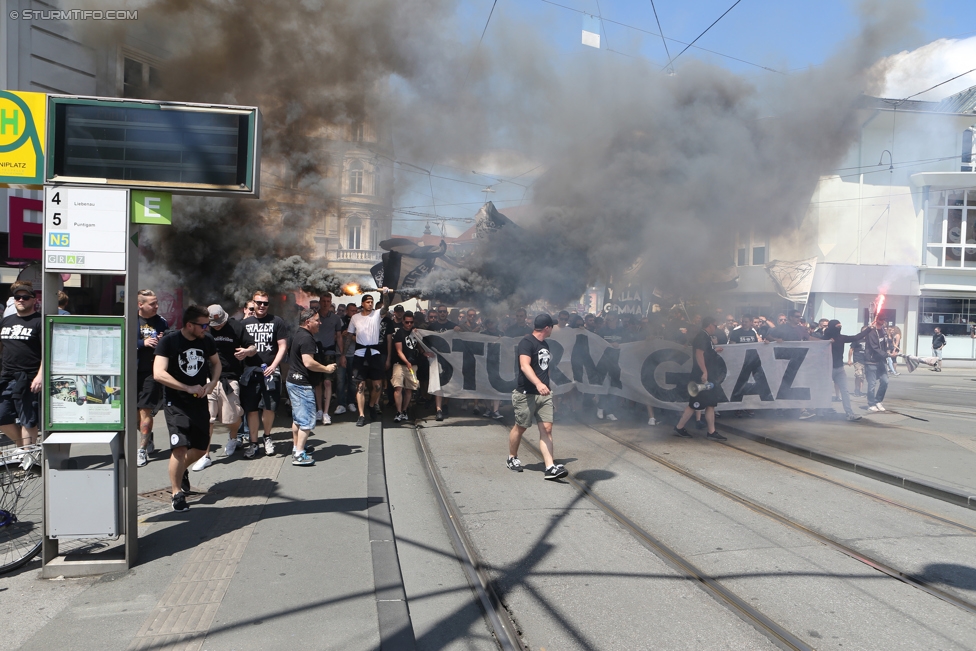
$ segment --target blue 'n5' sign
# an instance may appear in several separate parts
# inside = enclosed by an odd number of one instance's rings
[[[49,247],[70,247],[70,233],[49,233]]]

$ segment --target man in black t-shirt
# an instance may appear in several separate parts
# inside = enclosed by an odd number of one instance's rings
[[[754,326],[753,316],[749,315],[743,315],[740,326],[730,332],[727,343],[731,344],[750,343],[758,343],[759,339],[759,335]]]
[[[505,333],[505,337],[522,337],[532,333],[534,331],[527,321],[527,313],[525,308],[518,308],[515,313],[515,320],[513,324],[506,328]]]
[[[937,363],[932,369],[937,372],[941,372],[944,348],[947,342],[945,335],[941,331],[941,327],[935,326],[932,338],[932,344],[933,356],[937,358]]]
[[[0,320],[0,357],[2,364],[0,375],[0,430],[16,444],[23,446],[36,443],[39,420],[39,396],[43,386],[43,379],[41,367],[41,315],[35,311],[36,303],[35,293],[31,282],[17,281],[10,286],[16,312]]]
[[[287,341],[284,321],[279,317],[269,314],[269,297],[266,291],[258,290],[252,295],[255,306],[254,316],[245,319],[242,323],[255,342],[257,353],[248,359],[241,381],[241,401],[248,420],[250,442],[245,451],[245,457],[251,458],[256,454],[259,425],[259,411],[264,432],[264,442],[265,454],[274,455],[274,445],[271,434],[275,414],[281,394],[279,366],[284,359],[287,351]]]
[[[210,321],[209,336],[213,338],[222,367],[220,381],[213,392],[208,395],[208,405],[210,416],[210,425],[209,432],[211,441],[215,423],[219,422],[228,427],[228,440],[225,446],[225,456],[231,456],[236,449],[238,442],[237,435],[244,412],[240,402],[240,380],[243,369],[243,360],[256,354],[256,345],[241,323],[230,317],[218,303],[208,306]],[[200,471],[212,464],[208,451],[190,468],[195,471]]]
[[[292,339],[289,356],[289,369],[285,384],[291,404],[293,420],[292,430],[293,438],[292,464],[298,466],[314,466],[314,461],[305,448],[309,436],[316,424],[316,405],[315,394],[312,383],[312,373],[334,373],[337,367],[336,363],[324,365],[314,360],[317,349],[315,337],[319,330],[321,322],[318,310],[309,308],[302,310],[299,316],[299,327]]]
[[[155,449],[152,431],[154,417],[162,405],[163,389],[153,378],[153,362],[155,346],[168,328],[166,320],[158,314],[158,300],[155,293],[149,289],[141,289],[137,294],[138,313],[137,358],[137,378],[136,383],[140,438],[140,445],[137,455],[137,466],[141,467],[147,465],[149,456]]]
[[[394,400],[397,413],[393,422],[401,422],[408,420],[407,411],[414,390],[419,389],[419,381],[417,375],[418,362],[423,355],[433,357],[432,353],[423,352],[417,336],[413,331],[415,319],[413,312],[408,311],[403,314],[401,324],[393,336],[394,360],[391,383],[394,388]]]
[[[718,375],[718,353],[722,352],[722,348],[713,347],[711,338],[716,329],[715,318],[706,316],[702,318],[701,324],[702,328],[695,336],[692,342],[693,353],[691,375],[691,382],[700,385],[711,382],[716,385],[722,380]],[[692,436],[684,428],[696,410],[704,409],[707,428],[706,438],[721,441],[727,439],[715,430],[715,407],[718,403],[718,392],[714,386],[700,391],[694,396],[690,396],[689,403],[675,428],[675,436],[688,438]]]
[[[518,361],[517,385],[511,396],[515,410],[515,424],[509,435],[509,456],[507,462],[508,467],[515,472],[522,472],[522,465],[517,455],[522,436],[535,418],[540,434],[540,448],[545,464],[544,480],[555,480],[569,475],[562,464],[555,464],[553,457],[552,425],[553,421],[553,405],[550,387],[549,369],[552,357],[546,338],[550,337],[554,323],[550,315],[544,313],[536,316],[532,333],[527,335],[519,342],[517,351]]]
[[[190,491],[188,467],[204,455],[209,444],[209,421],[208,396],[219,383],[222,369],[214,339],[205,335],[210,325],[210,315],[206,308],[194,305],[186,309],[183,316],[183,328],[165,337],[156,345],[154,361],[154,379],[164,386],[164,412],[170,436],[171,450],[169,469],[172,492],[172,506],[175,511],[187,511],[186,493]]]

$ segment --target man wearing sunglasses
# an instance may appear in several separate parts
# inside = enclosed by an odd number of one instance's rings
[[[399,422],[408,420],[407,411],[413,392],[419,388],[419,382],[417,376],[418,362],[422,355],[433,357],[433,353],[424,353],[414,332],[415,318],[413,312],[406,311],[402,319],[402,326],[396,332],[392,339],[395,350],[395,359],[391,381],[394,391],[394,400],[397,412],[394,421]]]
[[[206,334],[210,324],[210,314],[207,308],[194,305],[186,309],[183,316],[183,327],[177,332],[163,338],[156,346],[154,361],[154,379],[164,386],[164,413],[170,435],[171,451],[169,470],[172,492],[172,508],[176,511],[187,511],[186,494],[190,489],[188,468],[207,452],[210,438],[210,415],[207,398],[220,380],[222,368],[214,339]]]
[[[18,281],[10,285],[16,312],[0,320],[0,358],[2,362],[2,373],[0,377],[0,430],[15,443],[26,445],[36,442],[39,414],[39,396],[43,383],[41,367],[41,315],[35,311],[36,303],[35,293],[31,283]]]
[[[264,433],[265,454],[274,455],[274,445],[271,435],[274,418],[281,392],[279,364],[284,360],[287,349],[284,321],[280,317],[269,314],[269,295],[263,290],[254,291],[252,302],[256,305],[254,314],[243,321],[245,329],[255,342],[257,353],[247,360],[247,367],[264,367],[263,374],[253,371],[245,372],[246,378],[242,376],[241,401],[247,415],[250,443],[245,450],[245,457],[251,458],[256,454],[260,412]]]

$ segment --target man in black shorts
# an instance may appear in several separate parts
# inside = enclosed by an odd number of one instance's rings
[[[540,433],[540,449],[545,465],[544,480],[554,480],[565,477],[568,473],[562,464],[555,464],[553,454],[552,426],[554,413],[551,391],[549,385],[549,368],[552,357],[546,338],[550,337],[554,323],[549,314],[538,314],[534,321],[534,330],[529,334],[525,335],[518,345],[518,360],[517,385],[511,396],[515,413],[515,424],[509,435],[509,454],[507,465],[514,472],[522,472],[523,468],[517,454],[523,434],[535,419]]]
[[[28,445],[36,442],[39,419],[39,396],[43,385],[41,349],[41,315],[35,311],[36,303],[35,293],[31,282],[17,281],[10,286],[16,312],[0,320],[0,340],[2,367],[0,378],[0,429],[15,445]]]
[[[701,323],[702,329],[692,340],[693,354],[691,381],[697,384],[705,384],[711,381],[717,384],[721,379],[718,375],[718,366],[716,362],[720,359],[718,355],[724,349],[713,347],[711,338],[717,329],[714,317],[704,317]],[[718,392],[716,388],[701,391],[695,396],[690,396],[689,403],[675,428],[675,436],[688,438],[692,436],[684,428],[696,410],[704,409],[707,428],[706,438],[719,441],[723,441],[727,439],[715,430],[715,408],[718,403]]]
[[[352,381],[356,387],[359,415],[356,425],[361,427],[365,425],[367,381],[371,384],[369,403],[371,418],[378,420],[381,416],[381,409],[379,403],[385,372],[385,363],[381,341],[381,314],[379,310],[374,310],[374,298],[367,294],[362,297],[360,313],[352,316],[346,332],[355,337],[355,349],[352,359],[353,366]],[[381,293],[387,293],[387,288],[380,288]]]
[[[281,394],[281,373],[278,366],[284,361],[287,350],[284,321],[280,317],[269,314],[269,296],[266,291],[258,290],[253,293],[254,315],[244,319],[243,324],[245,329],[255,342],[257,354],[248,358],[241,382],[241,402],[247,417],[250,441],[244,452],[244,457],[253,458],[258,448],[259,414],[264,433],[265,454],[274,455],[274,445],[271,435],[275,414]]]
[[[172,492],[172,506],[175,511],[188,510],[185,493],[190,491],[188,467],[205,455],[209,444],[209,414],[208,397],[220,380],[222,369],[214,339],[205,335],[211,323],[208,308],[193,305],[184,311],[182,329],[163,338],[155,347],[154,368],[154,379],[164,386],[164,412],[170,436],[171,450],[169,469]]]
[[[139,418],[140,444],[137,454],[137,466],[141,467],[147,465],[149,456],[155,450],[152,431],[154,417],[162,405],[163,389],[153,378],[153,361],[155,347],[168,328],[166,320],[158,314],[158,300],[154,292],[149,289],[138,290],[137,301],[138,307],[137,366],[137,406]]]

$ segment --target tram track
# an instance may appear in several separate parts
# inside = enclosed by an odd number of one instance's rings
[[[584,423],[579,423],[587,428],[648,459],[655,462],[716,493],[755,512],[803,534],[820,543],[899,581],[952,605],[970,614],[976,615],[976,604],[944,590],[917,576],[906,573],[804,525],[785,515],[760,504],[740,494],[725,488],[673,462],[648,451],[633,443]],[[816,475],[785,464],[779,464],[857,492],[975,534],[976,529],[898,502]],[[734,449],[745,452],[735,446],[727,445]],[[762,455],[752,455],[767,460]]]

